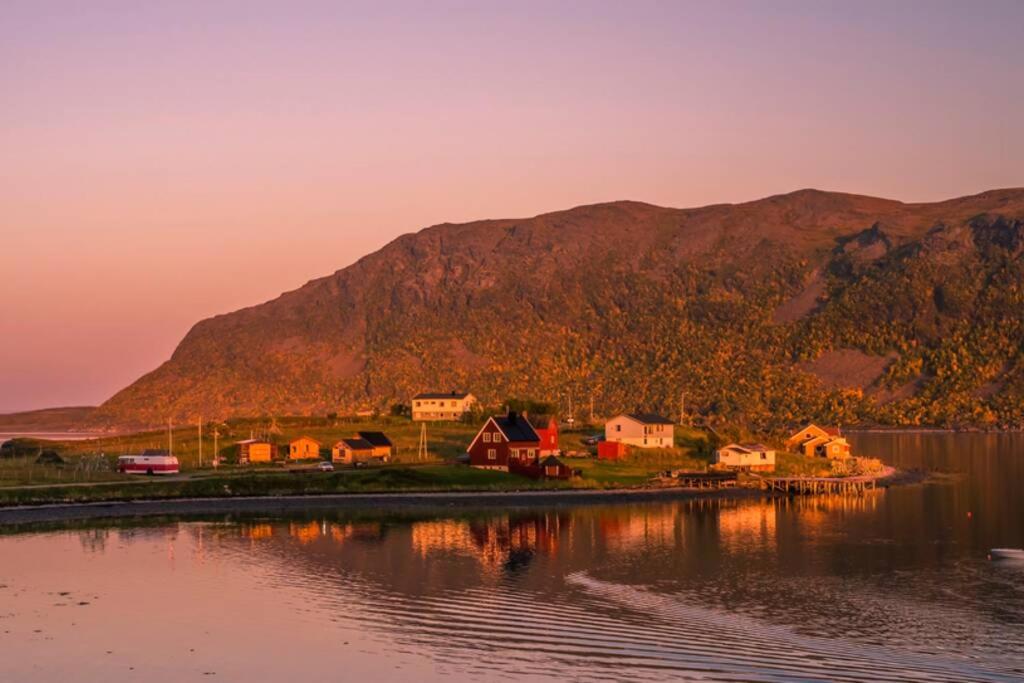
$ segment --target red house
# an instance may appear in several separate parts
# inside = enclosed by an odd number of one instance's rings
[[[535,419],[531,417],[530,421],[540,439],[540,456],[556,455],[560,453],[560,449],[558,443],[558,427],[557,422],[554,417],[539,417]]]
[[[541,438],[528,420],[514,412],[510,412],[507,416],[497,416],[489,418],[468,447],[471,467],[509,471],[510,467],[533,465],[538,460],[541,447]]]

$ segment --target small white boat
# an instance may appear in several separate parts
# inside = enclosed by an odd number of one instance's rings
[[[1015,548],[994,548],[990,550],[989,556],[992,560],[1014,560],[1024,562],[1024,549]]]

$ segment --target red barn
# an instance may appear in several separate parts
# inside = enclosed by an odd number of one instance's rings
[[[541,438],[528,420],[514,412],[510,412],[507,416],[497,416],[489,418],[468,447],[471,467],[509,471],[510,466],[533,464],[540,458]]]
[[[540,456],[556,455],[560,453],[560,449],[558,443],[558,429],[557,422],[554,417],[541,417],[535,418],[531,417],[530,422],[540,439]]]

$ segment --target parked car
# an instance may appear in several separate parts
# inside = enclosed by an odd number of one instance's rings
[[[592,446],[597,445],[601,441],[605,439],[604,435],[596,434],[587,437],[583,439],[582,443],[585,445]]]
[[[318,470],[324,472],[333,472],[335,468],[332,462],[325,461],[318,463],[317,468]]]

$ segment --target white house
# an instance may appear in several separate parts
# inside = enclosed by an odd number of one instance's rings
[[[715,453],[715,463],[734,470],[757,471],[773,472],[775,468],[776,458],[775,450],[761,444],[741,444],[733,443],[718,449]]]
[[[609,420],[605,426],[605,440],[611,442],[618,442],[641,448],[668,448],[674,446],[674,423],[666,418],[650,413],[640,414],[623,414]]]
[[[437,393],[428,392],[415,395],[412,400],[411,412],[413,421],[458,421],[477,401],[472,394],[461,392]]]

